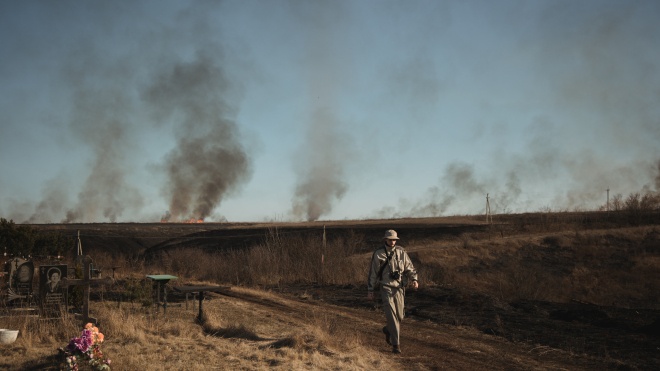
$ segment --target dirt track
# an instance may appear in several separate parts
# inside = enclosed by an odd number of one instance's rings
[[[658,364],[657,351],[660,342],[642,334],[639,338],[646,339],[646,346],[653,346],[657,350],[639,350],[635,356],[646,357],[637,361],[620,359],[614,355],[606,358],[589,355],[586,345],[580,353],[548,345],[526,341],[514,341],[502,336],[491,334],[470,325],[453,325],[445,323],[448,319],[455,320],[461,310],[458,306],[455,313],[450,314],[446,303],[436,302],[438,291],[427,292],[423,289],[409,296],[409,302],[417,307],[410,308],[412,312],[424,312],[423,316],[412,314],[404,321],[401,340],[403,355],[393,355],[380,330],[384,323],[384,316],[374,303],[366,301],[361,290],[354,288],[305,287],[299,286],[277,295],[269,293],[263,296],[258,293],[237,289],[211,299],[210,305],[217,307],[227,321],[249,321],[252,316],[269,322],[268,326],[255,328],[265,342],[276,341],[282,333],[260,333],[273,330],[272,322],[279,322],[285,333],[287,326],[300,326],[300,321],[316,321],[320,318],[332,322],[333,331],[340,333],[356,332],[364,346],[381,352],[383,357],[393,358],[406,370],[436,370],[447,369],[480,370],[504,369],[511,370],[542,370],[611,369],[615,368],[648,369]],[[530,317],[517,324],[511,324],[507,331],[523,335],[520,330],[541,333],[551,329],[546,321]],[[558,332],[563,320],[553,320],[560,325],[552,330],[569,344],[573,334],[582,342],[588,342],[584,329],[572,332],[576,325],[566,325]],[[464,313],[476,322],[495,308],[483,308],[481,315]],[[450,317],[454,318],[433,318],[433,315]],[[599,336],[594,329],[594,336]]]

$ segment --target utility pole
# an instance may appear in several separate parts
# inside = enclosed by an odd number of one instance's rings
[[[607,191],[607,197],[606,210],[609,215],[610,208],[609,197],[610,188],[609,190],[609,188],[605,191]]]
[[[486,222],[492,224],[492,218],[490,206],[489,201],[489,195],[487,192],[486,197]]]
[[[324,284],[324,259],[326,248],[326,227],[324,224],[323,229],[323,238],[322,245],[321,264],[321,284]]]

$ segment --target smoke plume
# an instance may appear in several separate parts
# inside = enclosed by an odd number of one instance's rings
[[[230,84],[222,69],[207,57],[201,56],[194,62],[177,64],[159,76],[157,81],[145,91],[144,98],[162,120],[174,120],[177,127],[176,147],[166,157],[165,168],[168,178],[163,190],[169,200],[169,212],[166,218],[174,220],[205,219],[221,204],[226,195],[249,178],[250,161],[248,155],[240,143],[238,130],[234,120],[235,111],[230,102]]]
[[[306,70],[311,108],[310,120],[305,123],[305,138],[297,157],[294,161],[294,169],[297,175],[296,184],[292,202],[292,213],[295,218],[304,218],[309,221],[316,220],[332,211],[333,205],[344,196],[348,189],[348,184],[344,179],[348,161],[352,151],[351,138],[341,132],[342,122],[335,112],[339,108],[338,93],[342,88],[342,82],[350,81],[345,63],[340,57],[342,52],[337,49],[340,35],[334,32],[345,15],[344,10],[339,3],[309,4],[302,4],[296,8],[297,14],[311,31],[306,36]]]
[[[120,69],[97,63],[96,75],[87,74],[89,65],[94,65],[96,54],[90,53],[88,57],[70,65],[67,69],[66,76],[72,87],[72,102],[74,102],[71,121],[69,126],[78,144],[89,147],[91,151],[91,171],[86,178],[74,206],[67,209],[65,218],[61,222],[85,222],[103,220],[114,222],[128,209],[137,211],[143,204],[139,192],[126,181],[125,174],[130,167],[127,156],[133,146],[130,136],[130,127],[131,121],[128,113],[132,111],[132,105],[120,82],[125,80],[126,76]],[[42,212],[52,204],[56,205],[61,194],[58,182],[48,186],[46,193],[47,197],[38,206],[37,213],[31,219],[44,219],[38,213]],[[102,90],[97,88],[99,79],[105,80],[105,84]]]
[[[341,138],[336,130],[337,122],[333,115],[327,111],[319,110],[313,117],[306,143],[303,150],[304,155],[298,159],[298,183],[296,187],[293,202],[293,215],[298,218],[306,218],[306,220],[317,220],[323,215],[330,212],[335,201],[341,199],[349,187],[343,180],[345,163],[347,159],[347,149],[341,149]]]

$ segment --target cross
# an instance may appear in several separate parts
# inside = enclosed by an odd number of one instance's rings
[[[83,286],[83,308],[81,316],[84,324],[90,322],[97,324],[97,319],[89,316],[89,302],[90,286],[110,285],[114,282],[110,277],[94,279],[90,277],[90,273],[92,262],[92,258],[86,255],[83,261],[83,279],[73,279],[63,278],[61,282],[64,287],[75,286]]]

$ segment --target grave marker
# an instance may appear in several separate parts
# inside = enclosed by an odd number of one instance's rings
[[[89,299],[90,287],[93,286],[109,285],[114,282],[110,277],[102,278],[91,278],[90,276],[91,266],[93,262],[90,256],[86,256],[83,260],[83,279],[62,279],[62,285],[68,288],[70,286],[83,286],[83,306],[81,316],[83,323],[91,322],[97,325],[97,319],[89,316]]]
[[[65,288],[62,284],[62,280],[67,278],[67,265],[52,265],[48,266],[40,266],[39,269],[40,274],[39,287],[41,308],[43,317],[58,317],[62,315],[62,310],[66,303]]]
[[[8,262],[9,266],[9,280],[7,297],[7,301],[19,299],[27,301],[32,298],[32,285],[34,274],[34,262],[19,258],[14,258]]]

